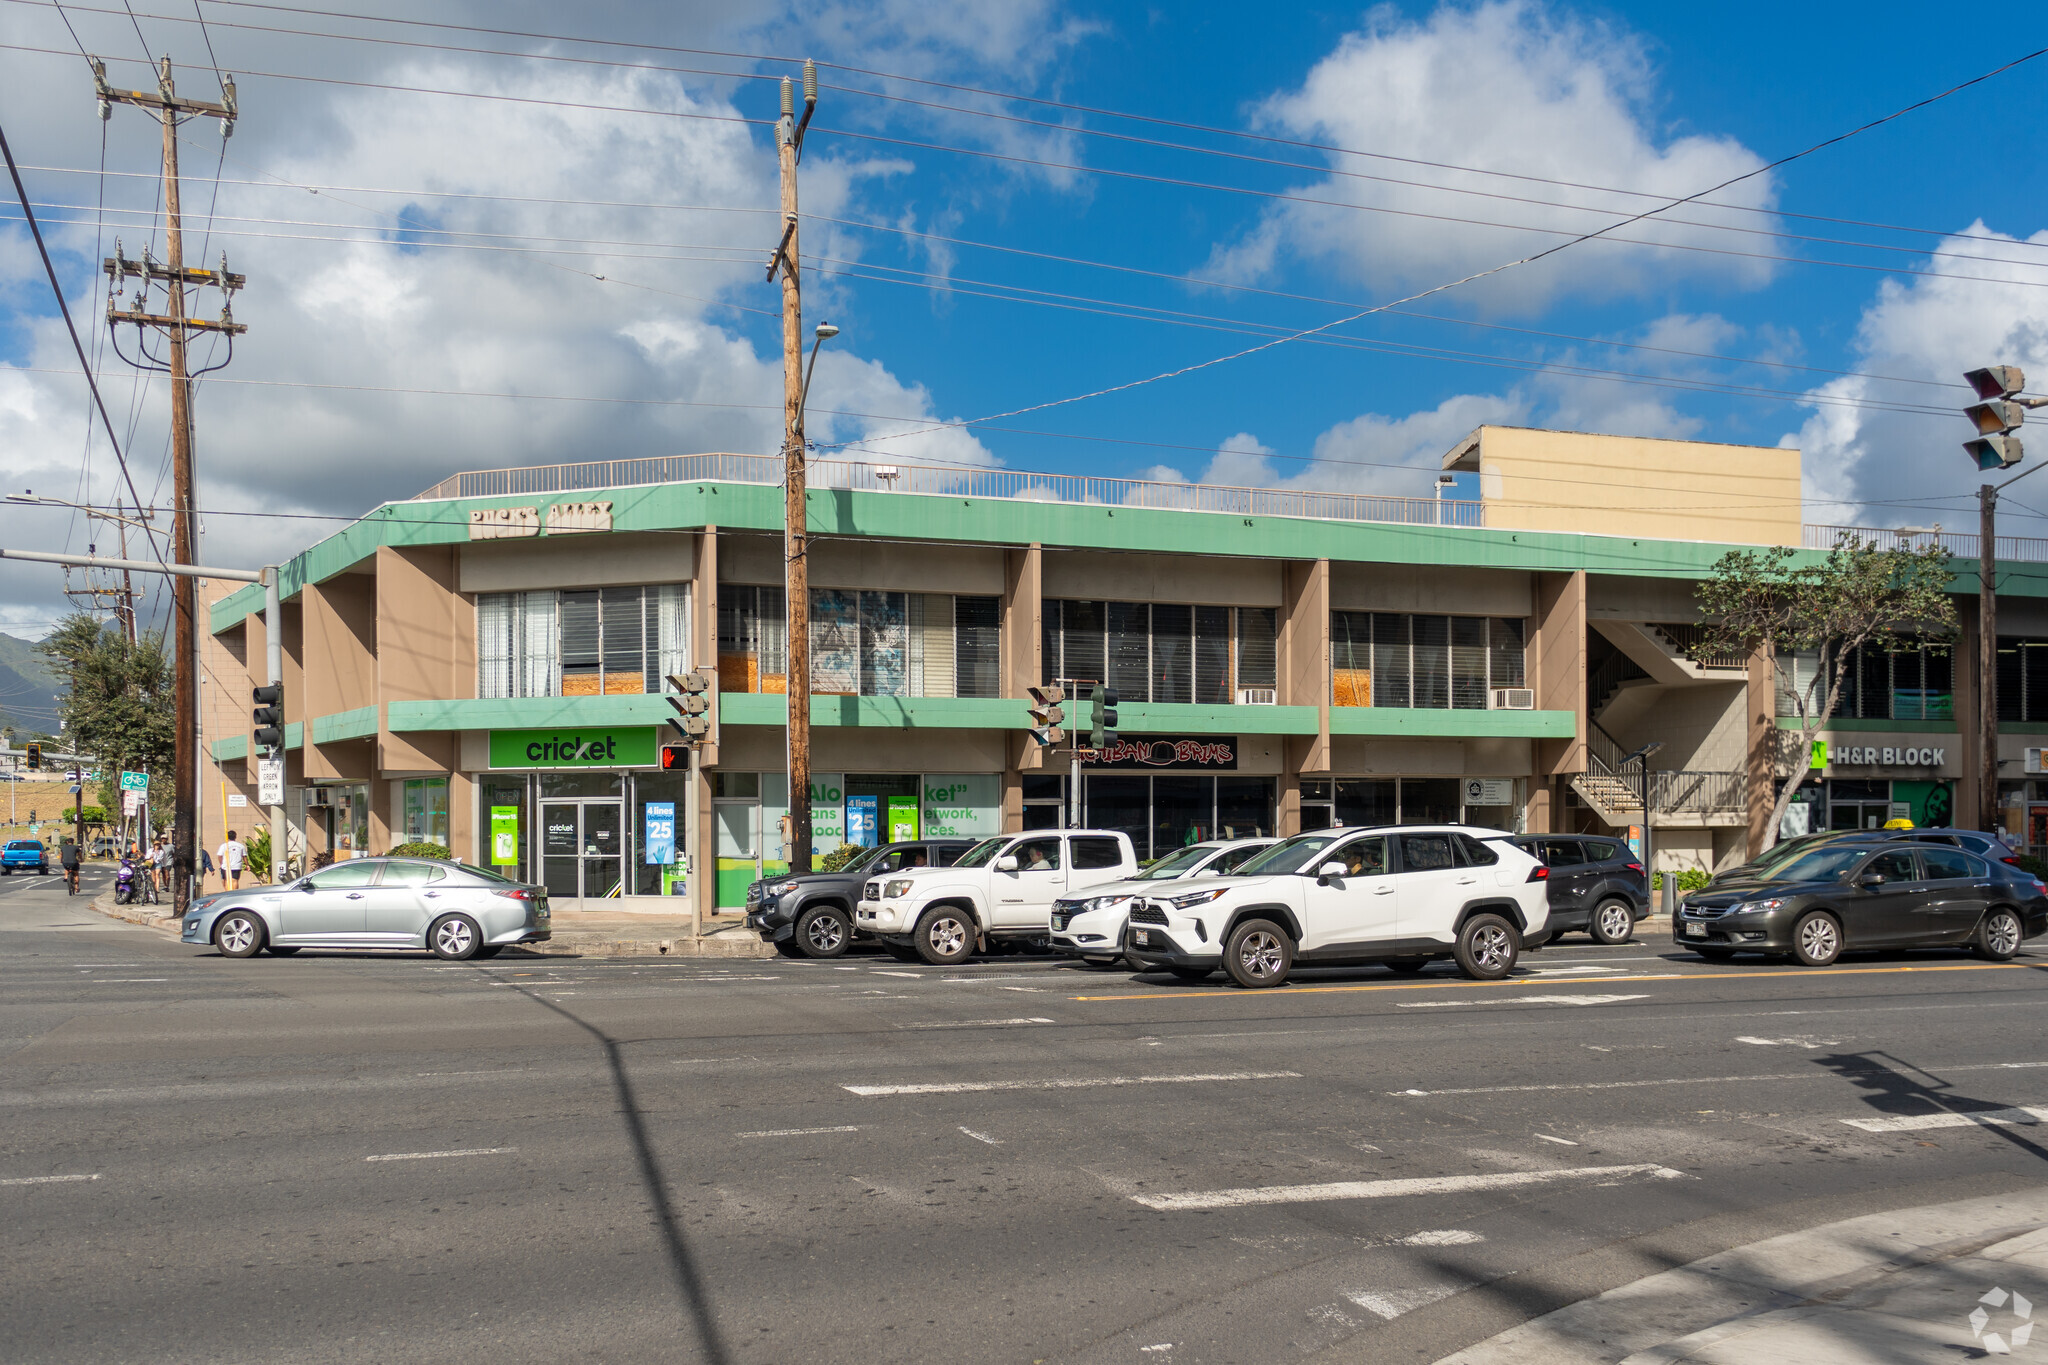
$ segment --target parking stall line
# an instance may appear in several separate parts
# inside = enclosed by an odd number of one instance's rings
[[[855,1132],[859,1131],[859,1126],[855,1125],[754,1131],[737,1133],[736,1137],[744,1139],[754,1139],[805,1136]]]
[[[1272,1071],[1145,1076],[1132,1076],[1008,1081],[919,1083],[884,1085],[843,1085],[843,1089],[864,1097],[1117,1087],[1154,1084],[1209,1083],[1301,1078],[1301,1073],[1290,1071]]]
[[[1160,1000],[1252,1000],[1309,994],[1458,989],[1494,989],[1550,985],[1538,979],[1523,978],[1503,981],[1467,981],[1451,980],[1373,984],[1283,987],[1248,991],[1183,990],[1168,992],[1068,996],[1078,1002],[1103,1002]],[[1858,968],[1809,968],[1762,971],[1721,972],[1711,970],[1603,977],[1601,985],[1648,981],[1718,982],[1739,979],[1804,980],[1815,977],[2012,970],[2041,970],[2042,962],[2006,962]]]
[[[1453,1194],[1530,1186],[1573,1180],[1612,1180],[1643,1175],[1659,1179],[1690,1179],[1684,1172],[1653,1163],[1442,1177],[1430,1177],[1230,1189],[1174,1194],[1130,1196],[1132,1201],[1161,1212],[1194,1211],[1262,1205]]]
[[[102,1177],[99,1173],[91,1174],[69,1174],[48,1176],[8,1178],[0,1179],[0,1186],[26,1186],[99,1181]]]

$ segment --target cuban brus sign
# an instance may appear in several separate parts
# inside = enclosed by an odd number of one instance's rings
[[[1120,769],[1183,769],[1234,770],[1237,765],[1235,737],[1143,736],[1121,736],[1113,743],[1099,750],[1082,749],[1079,756],[1084,767]]]

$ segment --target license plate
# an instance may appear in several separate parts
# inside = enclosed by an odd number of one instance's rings
[[[1695,937],[1706,937],[1707,929],[1703,924],[1693,923],[1686,923],[1683,927],[1686,936]]]
[[[1150,945],[1151,939],[1150,932],[1146,930],[1133,930],[1133,941],[1136,946],[1145,947]]]

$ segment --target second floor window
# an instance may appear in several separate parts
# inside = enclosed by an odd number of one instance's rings
[[[477,597],[479,698],[658,693],[666,689],[665,676],[686,671],[689,665],[689,584],[656,585],[481,594]]]
[[[1273,689],[1276,685],[1277,609],[1178,604],[1052,599],[1042,607],[1042,671],[1046,679],[1100,680],[1118,691],[1121,702],[1232,704],[1243,689]]]
[[[842,589],[811,590],[811,691],[818,695],[1000,697],[1000,601],[995,597]],[[719,595],[719,670],[722,690],[779,693],[787,690],[787,628],[784,589],[773,586],[721,585]]]
[[[1331,623],[1333,705],[1439,709],[1488,709],[1491,689],[1526,686],[1524,621],[1518,619],[1416,614],[1335,611]]]
[[[1843,674],[1833,718],[1949,722],[1954,720],[1953,654],[1946,643],[1907,643],[1891,648],[1869,643],[1853,650]],[[1781,654],[1776,661],[1777,714],[1790,717],[1800,715],[1799,697],[1804,696],[1808,713],[1817,713],[1825,699],[1823,691],[1832,678],[1820,668],[1820,653]],[[2021,689],[2016,680],[2008,684],[2008,672],[2020,663],[2020,651],[2008,652],[2008,646],[2025,644],[2000,637],[1998,658],[2000,719],[2022,720],[2021,714],[2006,715],[2009,697],[2018,698]],[[2044,691],[2048,691],[2048,641],[2042,641]],[[2042,706],[2041,718],[2048,719],[2048,705]]]

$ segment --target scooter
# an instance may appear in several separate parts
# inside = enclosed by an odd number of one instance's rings
[[[116,875],[115,892],[115,903],[123,905],[133,903],[137,892],[136,869],[131,858],[123,857]]]

